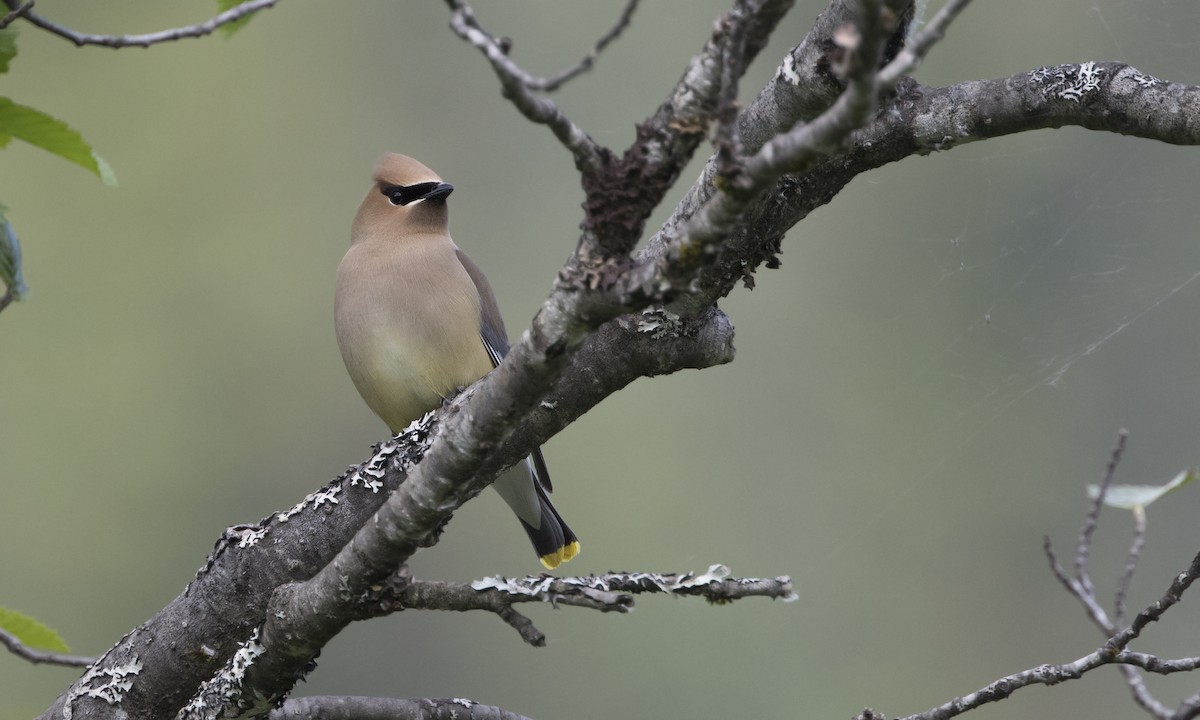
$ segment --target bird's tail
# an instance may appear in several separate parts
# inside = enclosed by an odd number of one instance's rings
[[[580,550],[580,543],[575,535],[563,520],[548,497],[549,479],[539,449],[523,465],[516,466],[499,477],[493,485],[520,520],[542,564],[548,569],[553,569],[577,555]]]
[[[521,522],[526,531],[543,566],[549,569],[554,569],[564,562],[568,561],[580,552],[581,546],[576,536],[563,520],[540,484],[535,481],[534,486],[539,504],[540,527],[535,528],[521,518]]]

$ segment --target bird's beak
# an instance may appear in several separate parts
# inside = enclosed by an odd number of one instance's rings
[[[418,198],[422,200],[437,201],[442,201],[453,192],[454,186],[448,183],[438,183],[434,188]]]

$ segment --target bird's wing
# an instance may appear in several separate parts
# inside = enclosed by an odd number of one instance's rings
[[[460,249],[456,249],[457,257],[475,285],[481,302],[480,336],[494,367],[498,367],[510,348],[506,332],[494,293],[488,281],[478,266]],[[536,482],[547,492],[553,492],[551,480],[540,448],[535,448],[529,459],[530,470]]]

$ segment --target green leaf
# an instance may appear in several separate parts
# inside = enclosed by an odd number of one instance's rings
[[[1159,486],[1129,485],[1111,485],[1105,495],[1104,503],[1109,506],[1124,509],[1144,508],[1168,493],[1180,488],[1196,479],[1198,473],[1194,470],[1187,470],[1180,473],[1166,484]],[[1099,485],[1088,485],[1088,498],[1095,499],[1099,492]]]
[[[7,208],[0,204],[0,282],[7,288],[11,290],[14,300],[21,300],[28,294],[28,288],[25,284],[22,272],[21,251],[19,240],[6,218]]]
[[[112,169],[91,147],[80,134],[65,123],[35,109],[16,103],[6,97],[0,97],[0,147],[6,145],[11,137],[18,138],[73,162],[93,172],[107,185],[115,186],[117,181]]]
[[[69,647],[58,633],[30,616],[0,606],[0,628],[13,635],[25,645],[31,648],[64,653],[70,652]]]
[[[16,42],[17,29],[10,27],[4,29],[0,29],[0,73],[4,73],[8,71],[9,67],[9,63],[17,54]]]
[[[228,38],[245,26],[256,13],[252,13],[232,22],[223,25],[217,29],[221,34]],[[220,12],[224,12],[242,4],[245,0],[215,0]]]

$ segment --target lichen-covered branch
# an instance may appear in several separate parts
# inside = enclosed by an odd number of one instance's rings
[[[575,158],[586,194],[583,236],[536,318],[499,368],[399,439],[382,444],[372,458],[294,508],[255,525],[231,529],[195,582],[165,610],[118,643],[45,715],[58,718],[69,710],[77,717],[169,717],[190,702],[184,717],[260,711],[288,691],[323,644],[349,622],[384,610],[368,603],[466,591],[416,582],[395,575],[417,549],[432,545],[455,510],[501,471],[633,379],[727,362],[733,358],[732,322],[712,304],[764,264],[773,267],[783,234],[862,172],[905,157],[1012,132],[1069,124],[1195,144],[1200,114],[1195,87],[1165,83],[1120,64],[1092,63],[1037,70],[1001,80],[927,89],[906,76],[965,2],[953,0],[925,31],[909,37],[912,0],[834,0],[751,106],[730,120],[734,88],[792,0],[736,0],[659,108],[638,127],[636,142],[620,154],[602,147],[536,91],[544,90],[508,57],[505,44],[482,29],[463,0],[449,0],[454,30],[485,53],[507,96],[529,120],[549,126]],[[1129,636],[1071,663],[1028,670],[919,717],[949,717],[1031,684],[1062,681],[1104,664],[1121,663],[1157,672],[1186,670],[1191,660],[1163,660],[1125,649],[1143,625],[1158,618],[1188,588],[1184,584],[1136,617]],[[717,120],[720,153],[644,251],[633,254],[650,213],[668,193]],[[611,576],[603,589],[555,592],[559,602],[614,609],[627,589]],[[533,641],[540,633],[492,588],[475,599]],[[780,577],[756,589],[756,594],[782,593],[786,583]]]
[[[352,620],[378,617],[408,609],[459,611],[482,610],[492,612],[516,630],[525,642],[536,647],[545,646],[545,636],[513,605],[532,602],[587,608],[607,612],[628,612],[633,606],[633,594],[652,593],[703,597],[715,604],[726,604],[745,597],[767,597],[787,602],[795,599],[790,578],[734,578],[726,567],[714,564],[703,574],[611,573],[599,576],[557,578],[547,575],[519,579],[487,578],[467,585],[437,581],[413,580],[403,570],[361,592],[349,586],[350,576],[341,576],[344,585],[332,591],[312,582],[287,584],[274,594],[264,624],[235,652],[225,667],[204,684],[175,720],[196,720],[233,715],[253,717],[269,709],[274,702],[290,689],[323,644]]]
[[[265,717],[269,720],[531,720],[523,716],[494,706],[484,705],[463,698],[431,699],[405,699],[378,697],[338,696],[311,696],[286,700],[280,707],[272,710]]]
[[[402,570],[358,600],[360,617],[377,617],[404,610],[431,610],[461,612],[481,610],[494,613],[516,630],[526,643],[538,647],[545,645],[545,637],[530,621],[515,610],[515,604],[536,603],[585,608],[605,612],[627,613],[634,608],[634,595],[652,593],[703,597],[713,604],[723,604],[747,597],[766,597],[790,602],[796,599],[790,577],[767,578],[734,578],[724,565],[713,565],[704,573],[617,573],[580,577],[558,577],[546,574],[521,578],[488,577],[469,584],[413,579]]]
[[[275,5],[279,0],[248,0],[201,23],[144,34],[106,35],[83,33],[52,21],[32,12],[33,1],[23,5],[17,0],[4,0],[13,12],[9,15],[18,15],[34,25],[53,34],[68,40],[78,46],[96,45],[116,49],[127,47],[144,47],[185,38],[203,37],[212,33],[217,29]]]

